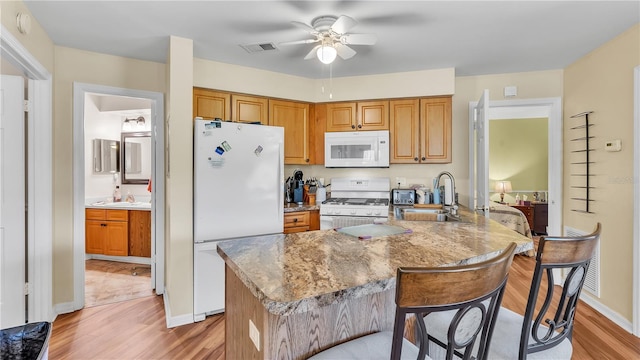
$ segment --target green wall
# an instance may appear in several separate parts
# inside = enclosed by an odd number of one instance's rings
[[[495,181],[507,180],[511,181],[513,191],[510,195],[514,197],[519,192],[548,191],[548,118],[533,118],[526,119],[490,120],[489,125],[489,164],[490,192],[494,189]]]

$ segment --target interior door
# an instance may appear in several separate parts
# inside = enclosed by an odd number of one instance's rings
[[[24,88],[24,78],[17,76],[2,75],[0,82],[0,282],[0,328],[7,328],[23,324],[27,321],[26,308],[26,299],[24,290],[26,275],[26,235],[25,220],[26,216],[25,177],[25,119],[23,110]]]
[[[489,217],[489,188],[488,184],[489,178],[489,164],[488,160],[489,150],[488,111],[489,103],[489,90],[485,89],[477,104],[475,114],[475,134],[476,156],[476,179],[475,183],[476,205],[476,210],[483,211],[485,216]]]

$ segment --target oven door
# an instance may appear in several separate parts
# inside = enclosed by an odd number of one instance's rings
[[[320,230],[327,230],[349,226],[353,226],[360,225],[376,223],[384,223],[389,219],[386,217],[369,217],[347,216],[342,216],[320,215]]]

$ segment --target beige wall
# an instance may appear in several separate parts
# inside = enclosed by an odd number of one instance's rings
[[[53,214],[54,229],[53,240],[53,304],[65,303],[73,301],[73,160],[73,83],[78,82],[165,93],[165,64],[137,60],[55,46],[55,69],[53,77],[54,108],[53,125],[53,201],[54,205]]]
[[[48,35],[41,26],[35,19],[22,1],[0,1],[0,15],[2,24],[52,75],[54,70],[54,44]],[[16,17],[18,13],[30,14],[32,22],[31,30],[29,34],[22,34],[18,31],[16,23]]]
[[[517,194],[528,196],[528,200],[533,200],[533,191],[543,192],[548,191],[548,118],[529,118],[527,119],[505,119],[489,121],[489,131],[490,135],[489,148],[489,190],[491,194],[494,190],[495,182],[505,180],[511,181],[513,191],[504,195],[504,202],[513,203]],[[500,193],[493,193],[490,198],[494,201],[500,201]]]
[[[193,313],[193,225],[193,140],[192,99],[193,77],[193,40],[171,36],[170,40],[168,62],[168,77],[167,126],[166,130],[168,151],[168,160],[166,170],[165,229],[166,289],[170,302],[171,316]]]
[[[633,220],[633,69],[640,64],[640,25],[639,24],[567,67],[564,78],[565,89],[564,106],[565,160],[564,173],[565,193],[564,224],[585,231],[592,231],[597,221],[603,225],[601,244],[601,302],[631,322],[632,316]],[[590,170],[594,173],[591,197],[595,200],[592,204],[593,214],[581,214],[570,210],[576,208],[581,209],[583,204],[569,198],[578,195],[569,188],[572,182],[571,173],[577,171],[569,163],[576,155],[570,152],[575,144],[570,144],[568,139],[581,136],[571,128],[584,122],[584,118],[573,119],[569,116],[587,111],[595,111],[588,119],[594,124],[589,133],[595,137],[591,142],[593,164]],[[622,139],[622,152],[604,152],[604,143],[613,139]]]

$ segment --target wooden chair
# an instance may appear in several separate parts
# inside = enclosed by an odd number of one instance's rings
[[[488,354],[489,359],[570,359],[573,351],[571,342],[575,315],[579,297],[591,259],[594,255],[601,232],[601,226],[599,222],[592,234],[578,237],[541,237],[537,250],[536,263],[524,316],[502,307],[498,314],[492,341]],[[435,317],[425,319],[429,335],[444,343],[446,335],[445,326],[452,314],[442,313]],[[554,296],[554,269],[563,269],[567,275],[562,285],[561,293]],[[542,278],[546,275],[547,287],[544,297],[540,296]],[[542,304],[538,305],[540,297]]]
[[[496,315],[501,303],[516,245],[512,243],[499,255],[491,259],[480,263],[461,266],[425,268],[401,268],[397,269],[396,288],[396,312],[393,332],[387,331],[371,334],[334,346],[311,357],[312,360],[327,359],[429,359],[429,343],[423,318],[432,313],[454,310],[455,314],[449,326],[449,339],[446,358],[453,359],[454,352],[465,359],[469,359],[475,344],[480,351],[474,356],[478,359],[484,359],[489,342],[493,332]],[[403,337],[407,314],[416,314],[417,331],[419,346],[413,344]]]

